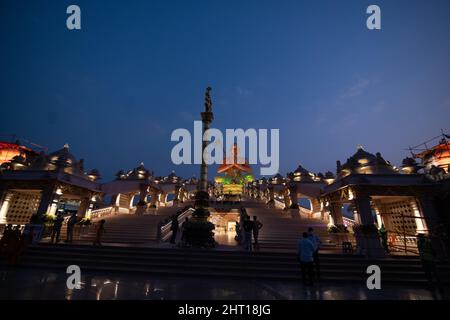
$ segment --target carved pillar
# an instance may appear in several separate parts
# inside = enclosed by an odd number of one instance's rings
[[[0,224],[6,224],[7,222],[7,213],[9,209],[10,203],[12,199],[14,193],[5,191],[2,190],[2,194],[0,196]]]
[[[299,209],[298,202],[297,189],[296,185],[291,185],[290,187],[289,185],[289,189],[290,203],[291,203],[289,207],[291,209]]]
[[[284,193],[284,200],[285,208],[284,208],[285,210],[289,209],[290,205],[291,205],[290,198],[288,190],[285,190]]]
[[[146,184],[142,184],[140,187],[139,201],[137,204],[136,212],[134,213],[137,215],[143,215],[145,212],[147,208],[147,204],[146,200],[148,193],[148,187]]]
[[[311,211],[314,213],[318,213],[321,212],[321,208],[320,201],[318,199],[314,198],[310,198],[311,207]]]
[[[343,224],[342,205],[340,202],[331,202],[329,205],[330,214],[332,218],[332,224],[337,225],[341,225]]]
[[[78,209],[77,214],[78,218],[82,218],[85,217],[86,213],[89,208],[90,202],[90,198],[88,197],[83,197],[80,202],[80,205]]]
[[[177,206],[180,201],[180,191],[181,187],[180,185],[176,185],[174,190],[174,194],[173,205],[176,206]]]
[[[268,188],[268,198],[269,196],[268,204],[270,207],[274,207],[275,205],[275,200],[274,187],[273,185],[269,185]]]
[[[436,199],[431,195],[425,194],[421,196],[420,195],[419,200],[420,206],[422,210],[422,214],[425,219],[425,224],[428,229],[428,232],[430,237],[431,243],[436,252],[438,256],[445,256],[447,251],[445,243],[444,244],[441,238],[443,237],[437,232],[440,228],[440,219],[436,207]]]
[[[366,225],[374,224],[374,219],[372,214],[370,201],[370,197],[365,195],[359,195],[354,201],[356,209],[360,217],[361,223],[361,224]]]
[[[382,257],[386,255],[386,253],[381,244],[379,235],[378,230],[375,225],[375,221],[371,209],[371,200],[370,196],[362,193],[358,193],[356,198],[354,199],[354,203],[357,211],[360,217],[362,226],[355,233],[355,235],[359,252],[366,255],[367,258],[376,257]]]
[[[158,191],[154,189],[152,189],[150,193],[151,197],[150,207],[151,205],[151,207],[155,207],[157,206],[158,196]]]
[[[53,186],[49,186],[42,190],[41,198],[37,211],[37,215],[40,216],[46,215],[52,202],[54,193],[54,189]]]

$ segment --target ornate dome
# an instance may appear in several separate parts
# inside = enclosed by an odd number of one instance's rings
[[[271,178],[269,180],[270,183],[274,184],[278,184],[283,182],[284,181],[284,177],[280,174],[279,173],[277,174]]]
[[[150,172],[150,171],[145,168],[144,163],[140,162],[142,163],[137,167],[132,170],[128,173],[128,178],[137,179],[146,179],[153,175]]]
[[[387,161],[382,157],[380,153],[376,153],[376,156],[364,150],[360,144],[357,151],[354,155],[347,159],[346,163],[341,166],[339,161],[337,161],[337,172],[339,177],[344,177],[351,174],[398,174],[398,171]]]
[[[52,164],[58,167],[70,167],[77,163],[77,161],[74,155],[69,152],[69,145],[65,144],[62,149],[56,151],[50,154],[49,154],[48,158],[51,164]]]
[[[101,176],[99,170],[95,169],[90,170],[87,174],[88,178],[93,181],[95,181],[101,178]]]
[[[418,164],[415,159],[410,157],[407,157],[402,160],[402,171],[409,174],[413,173],[417,173],[419,170],[423,168],[423,166]]]
[[[294,181],[313,182],[314,180],[315,175],[304,168],[300,165],[299,165],[295,171],[290,175],[290,178]]]
[[[165,179],[166,181],[176,183],[174,182],[178,182],[182,179],[176,175],[174,171],[172,171]]]

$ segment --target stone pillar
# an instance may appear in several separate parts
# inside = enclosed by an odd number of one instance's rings
[[[89,209],[90,202],[90,198],[88,197],[83,197],[80,202],[80,205],[77,212],[77,217],[80,218],[84,218],[88,209]]]
[[[42,190],[41,199],[36,213],[38,216],[42,216],[46,214],[47,214],[48,211],[53,199],[54,192],[54,188],[52,187],[46,187],[46,188]]]
[[[448,250],[442,238],[438,233],[438,231],[440,228],[440,219],[436,207],[436,199],[430,195],[426,194],[420,197],[419,196],[419,201],[423,217],[425,218],[425,225],[428,229],[429,234],[431,243],[438,256],[445,257]]]
[[[287,191],[285,191],[284,194],[284,200],[285,208],[284,208],[285,210],[289,209],[291,204],[290,199],[290,197]]]
[[[340,202],[331,202],[329,205],[330,215],[332,218],[333,225],[343,225],[342,205]]]
[[[355,206],[357,211],[360,216],[361,222],[361,224],[366,225],[374,224],[374,219],[372,214],[370,201],[370,197],[366,196],[360,196],[354,200]]]
[[[357,240],[358,251],[363,254],[368,258],[384,257],[387,254],[381,245],[379,234],[375,224],[371,209],[371,200],[369,196],[365,195],[358,194],[358,196],[354,199],[354,203],[361,220],[361,226],[358,231],[355,232],[356,242]]]
[[[153,190],[150,192],[151,198],[150,206],[152,207],[156,207],[157,206],[158,196],[158,192],[156,190]]]
[[[275,205],[275,200],[274,189],[273,185],[269,185],[268,187],[269,195],[268,205],[271,207],[274,207]]]
[[[13,194],[12,192],[4,191],[2,190],[0,197],[0,224],[6,224],[7,222],[7,213],[9,209],[10,203],[11,199],[12,201]]]
[[[147,204],[146,200],[148,193],[148,186],[144,184],[143,183],[140,187],[139,201],[137,204],[136,212],[134,213],[137,215],[143,215],[147,209]]]
[[[315,198],[310,198],[311,208],[312,213],[318,213],[322,211],[321,208],[321,206],[319,200]]]
[[[179,204],[181,196],[180,193],[181,186],[177,185],[175,187],[174,193],[173,206],[177,206]]]
[[[290,203],[291,203],[289,207],[291,209],[299,209],[298,202],[297,189],[296,185],[291,185],[290,187],[289,185],[289,189]]]

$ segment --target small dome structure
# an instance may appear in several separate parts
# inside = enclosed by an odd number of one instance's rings
[[[99,170],[95,169],[90,170],[87,174],[87,175],[89,179],[89,180],[94,181],[95,181],[101,178],[101,176]]]
[[[311,182],[315,181],[314,180],[315,175],[300,165],[299,165],[295,171],[292,174],[293,181]]]
[[[387,161],[382,157],[380,153],[377,153],[374,155],[364,150],[360,144],[357,151],[354,155],[347,159],[346,163],[341,166],[339,160],[337,169],[339,177],[344,177],[351,174],[398,174],[398,171]]]
[[[74,155],[69,152],[69,145],[65,144],[62,149],[60,149],[50,154],[49,154],[48,158],[50,163],[58,167],[70,167],[76,164],[78,162],[77,161]]]

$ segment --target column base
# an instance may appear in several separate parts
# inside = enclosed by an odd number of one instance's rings
[[[147,208],[147,205],[139,205],[138,203],[135,213],[137,215],[142,215],[146,212]]]
[[[386,250],[382,247],[379,235],[376,230],[369,230],[365,232],[359,232],[355,233],[355,237],[357,244],[357,253],[364,255],[368,258],[382,258],[387,256]],[[367,227],[366,225],[362,227]]]
[[[199,217],[198,214],[202,215],[205,213],[199,213],[197,210],[206,210],[204,209],[197,209],[193,214],[193,218],[190,219],[184,226],[183,236],[185,241],[185,244],[192,247],[201,248],[210,248],[215,247],[214,233],[213,231],[215,228],[214,224],[206,220],[205,217]],[[197,212],[197,216],[194,214]]]

